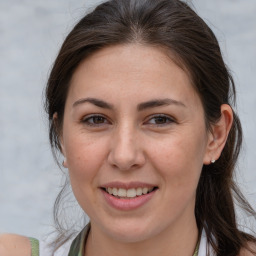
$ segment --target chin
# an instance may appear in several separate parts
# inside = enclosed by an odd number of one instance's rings
[[[142,232],[138,232],[135,230],[125,231],[123,230],[122,232],[118,231],[116,232],[115,230],[112,234],[112,238],[117,241],[124,243],[135,243],[142,242],[150,238],[148,231]]]
[[[122,224],[113,223],[112,222],[110,227],[105,227],[105,230],[108,236],[117,241],[125,243],[132,243],[141,242],[149,239],[153,236],[157,235],[159,231],[157,226],[154,228],[153,226],[144,222],[140,220],[140,224],[136,223],[137,222],[131,223],[130,221],[126,221],[126,222]]]

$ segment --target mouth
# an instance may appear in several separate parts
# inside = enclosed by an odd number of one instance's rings
[[[158,189],[158,187],[141,187],[125,189],[126,188],[108,187],[101,187],[102,190],[116,198],[121,199],[133,199],[145,195],[149,194]]]

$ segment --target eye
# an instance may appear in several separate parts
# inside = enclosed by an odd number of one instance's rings
[[[174,119],[166,115],[156,115],[152,117],[145,123],[152,125],[154,125],[161,126],[170,124],[174,122]]]
[[[100,126],[105,124],[109,124],[109,122],[104,116],[98,115],[89,115],[91,116],[87,116],[82,119],[82,122],[86,124],[86,125],[93,126]]]

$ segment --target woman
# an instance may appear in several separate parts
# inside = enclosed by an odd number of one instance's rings
[[[223,61],[217,40],[208,26],[187,4],[177,0],[113,0],[102,4],[80,21],[67,37],[52,68],[46,91],[46,109],[49,116],[51,144],[56,157],[58,151],[64,156],[63,166],[68,168],[71,185],[75,196],[82,209],[90,218],[90,222],[73,241],[71,246],[64,252],[64,238],[60,237],[54,255],[84,256],[105,255],[224,255],[255,255],[256,238],[237,229],[233,195],[246,211],[255,217],[256,214],[239,191],[233,180],[233,173],[242,139],[240,122],[231,105],[235,98],[235,89],[233,81]],[[27,238],[16,236],[3,236],[1,244],[0,255],[29,255],[31,246]],[[42,256],[52,255],[41,243],[40,248]]]

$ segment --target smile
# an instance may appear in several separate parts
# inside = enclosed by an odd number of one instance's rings
[[[100,188],[102,192],[103,198],[105,198],[105,201],[109,206],[122,211],[129,211],[134,210],[141,207],[147,203],[147,202],[151,201],[158,189],[158,187],[152,185],[144,184],[136,184],[136,182],[133,186],[132,184],[127,185],[118,183],[112,183]]]
[[[151,188],[145,187],[131,188],[127,189],[123,188],[107,187],[109,188],[103,188],[108,194],[112,195],[117,198],[124,199],[129,199],[137,197],[151,193],[157,187],[149,187]]]

